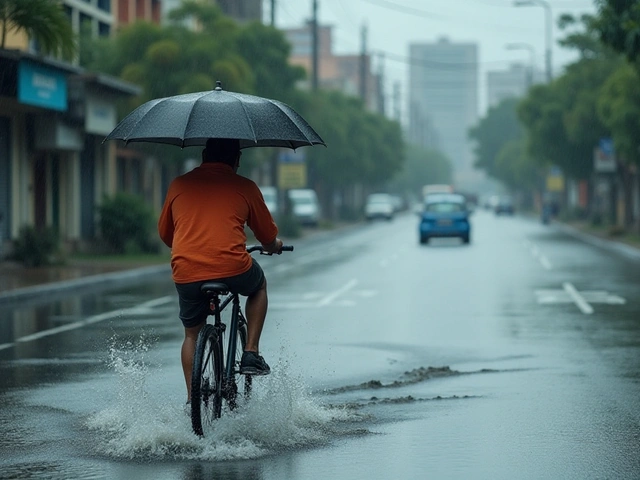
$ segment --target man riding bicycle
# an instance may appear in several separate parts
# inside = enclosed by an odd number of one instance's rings
[[[187,388],[188,402],[190,398],[190,386],[196,340],[209,312],[209,303],[199,289],[206,281],[218,281],[226,284],[231,292],[246,296],[247,340],[240,367],[241,374],[264,375],[270,373],[270,367],[259,354],[259,342],[267,311],[268,302],[266,280],[262,269],[246,250],[245,223],[250,228],[267,253],[281,253],[282,241],[277,237],[278,229],[257,185],[249,179],[237,174],[241,155],[238,139],[208,139],[202,153],[202,162],[200,166],[174,179],[170,184],[158,223],[159,236],[171,250],[172,277],[179,297],[180,317],[186,332],[181,351],[181,360]]]

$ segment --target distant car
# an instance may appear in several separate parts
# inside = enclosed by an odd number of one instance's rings
[[[306,226],[317,227],[320,219],[320,206],[316,192],[312,189],[292,189],[288,191],[288,195],[291,205],[293,215],[301,224]]]
[[[370,194],[367,198],[365,206],[365,217],[367,220],[371,220],[379,218],[383,218],[387,220],[392,220],[394,216],[396,205],[391,195],[384,193]]]
[[[513,215],[515,212],[514,204],[512,198],[508,196],[501,196],[494,207],[494,213],[497,215],[503,215],[501,214],[509,215]]]
[[[419,227],[419,240],[421,244],[427,244],[431,238],[440,237],[460,237],[463,243],[467,244],[470,242],[471,228],[465,196],[457,194],[430,194],[425,199]]]

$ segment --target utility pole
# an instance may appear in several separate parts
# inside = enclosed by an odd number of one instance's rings
[[[273,27],[275,27],[275,16],[276,0],[271,0],[270,3],[270,25]]]
[[[367,28],[366,24],[361,27],[361,42],[360,69],[360,95],[366,107],[367,101]]]
[[[381,115],[385,115],[385,104],[384,81],[384,53],[380,52],[378,55],[378,83],[378,103],[378,111]]]
[[[552,34],[553,22],[553,17],[551,5],[547,0],[515,0],[513,4],[517,7],[530,6],[540,6],[544,8],[545,12],[545,59],[547,84],[553,80],[552,63],[553,33]]]
[[[312,48],[312,91],[318,91],[319,75],[319,49],[318,26],[318,0],[313,0],[312,18],[311,22]]]

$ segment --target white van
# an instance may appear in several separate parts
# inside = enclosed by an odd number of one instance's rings
[[[320,218],[320,208],[316,192],[312,189],[292,189],[287,191],[291,204],[292,214],[299,220],[301,224],[315,227],[317,226]]]

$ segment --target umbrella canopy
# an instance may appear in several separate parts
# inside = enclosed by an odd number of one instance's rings
[[[148,101],[134,110],[118,124],[104,140],[120,139],[127,143],[132,142],[146,142],[170,144],[182,147],[197,146],[204,146],[208,138],[231,138],[240,140],[240,148],[267,146],[276,147],[295,148],[325,143],[306,121],[288,105],[278,101],[262,97],[225,91],[218,81],[217,85],[213,91],[200,92],[169,97]]]

